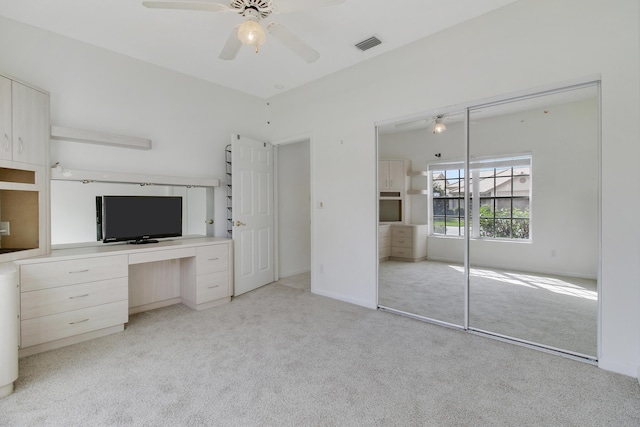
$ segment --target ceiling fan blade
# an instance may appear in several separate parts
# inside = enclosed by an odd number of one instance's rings
[[[274,3],[274,11],[278,13],[286,13],[327,6],[332,6],[342,4],[346,0],[275,0]]]
[[[193,10],[199,10],[217,12],[225,12],[234,10],[227,5],[216,3],[200,1],[185,1],[176,0],[172,1],[143,1],[142,4],[147,8],[170,9]]]
[[[227,60],[233,60],[237,55],[242,45],[242,43],[237,35],[238,27],[237,25],[231,32],[228,37],[226,42],[219,56],[220,59]]]
[[[308,45],[282,25],[271,21],[267,26],[267,31],[283,44],[286,47],[304,60],[309,63],[315,62],[320,57],[319,53]]]

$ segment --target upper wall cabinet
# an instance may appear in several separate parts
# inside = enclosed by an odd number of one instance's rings
[[[46,92],[32,88],[11,78],[0,75],[0,263],[47,253],[50,246],[48,188],[49,113],[49,96]]]
[[[0,159],[16,162],[43,165],[46,161],[46,154],[49,131],[49,100],[48,95],[44,93],[4,77],[0,76],[0,135],[2,139],[2,144],[0,150]]]
[[[406,184],[407,170],[406,162],[402,160],[379,160],[379,191],[399,191],[404,192]]]

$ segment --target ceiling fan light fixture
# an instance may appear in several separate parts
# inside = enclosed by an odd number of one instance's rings
[[[446,127],[444,123],[442,122],[442,118],[436,118],[435,123],[433,129],[433,133],[436,134],[443,133],[445,130],[446,132]]]
[[[258,47],[264,43],[266,39],[266,36],[264,31],[258,22],[256,18],[250,17],[239,26],[237,34],[240,41],[244,44],[255,46],[256,50],[256,54],[258,51]]]

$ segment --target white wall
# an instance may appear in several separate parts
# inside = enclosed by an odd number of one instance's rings
[[[278,178],[278,224],[279,258],[279,277],[285,277],[311,271],[311,231],[310,208],[310,144],[308,140],[300,142],[277,146],[278,166],[277,170]]]
[[[150,138],[153,142],[152,150],[144,151],[60,141],[52,142],[51,163],[59,162],[66,168],[178,176],[218,178],[225,184],[224,147],[230,143],[232,132],[258,137],[264,134],[266,105],[257,98],[193,78],[0,17],[0,71],[49,91],[51,96],[51,121],[53,125]],[[215,189],[216,216],[215,235],[225,237],[225,189]]]
[[[640,287],[638,283],[640,275],[640,226],[635,215],[640,209],[640,200],[630,196],[640,183],[635,164],[639,158],[640,74],[640,6],[636,0],[582,1],[522,0],[493,12],[272,99],[271,104],[278,115],[271,139],[278,140],[301,134],[313,135],[312,164],[314,188],[313,209],[323,200],[325,209],[315,211],[312,231],[314,244],[312,288],[315,292],[372,307],[376,306],[375,127],[376,122],[559,82],[599,73],[602,78],[602,182],[604,190],[602,201],[602,336],[600,367],[636,376],[640,365]],[[622,199],[628,204],[622,212],[617,207]],[[624,233],[619,230],[620,222],[628,227]]]

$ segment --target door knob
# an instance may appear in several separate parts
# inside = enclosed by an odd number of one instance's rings
[[[238,220],[236,220],[235,225],[236,226],[246,226],[246,224]]]

